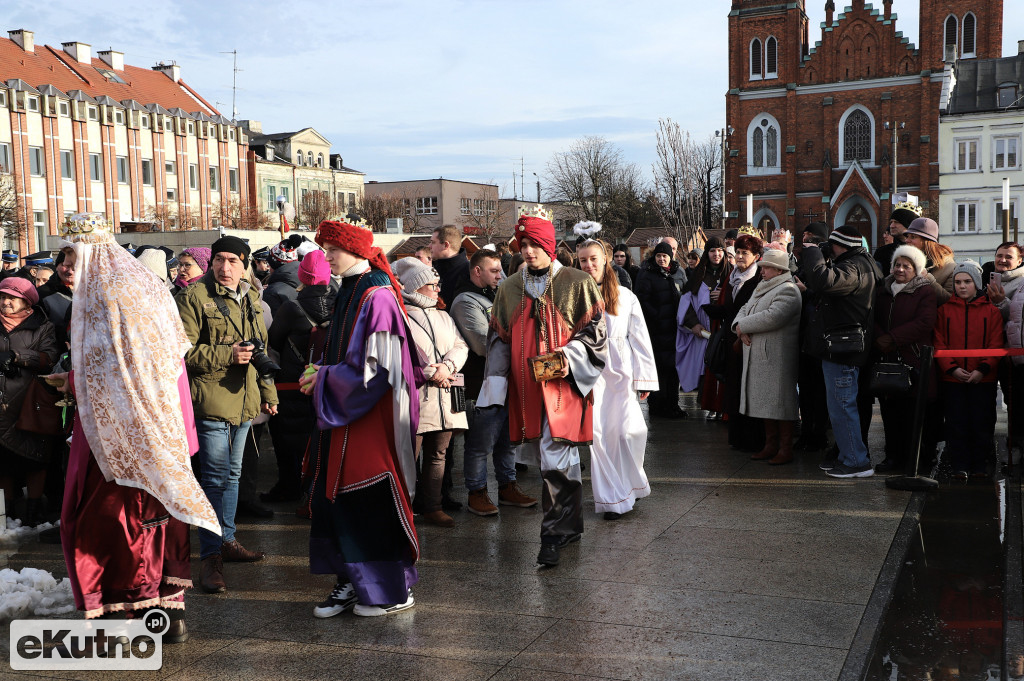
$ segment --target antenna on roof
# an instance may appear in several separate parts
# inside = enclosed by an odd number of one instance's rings
[[[232,119],[237,119],[236,97],[237,89],[237,73],[241,71],[237,66],[237,49],[230,51],[223,51],[222,54],[232,54],[233,56],[232,105]]]

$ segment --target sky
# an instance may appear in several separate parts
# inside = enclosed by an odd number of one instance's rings
[[[181,77],[228,117],[232,108],[232,51],[237,49],[237,118],[260,120],[266,133],[314,128],[328,138],[347,166],[366,173],[366,180],[404,180],[440,177],[498,184],[503,196],[512,196],[514,175],[518,195],[523,196],[519,175],[525,176],[527,197],[535,197],[537,178],[544,184],[547,161],[584,135],[602,136],[622,148],[624,159],[638,164],[648,175],[655,158],[655,136],[660,118],[671,118],[700,140],[724,125],[728,46],[728,0],[634,0],[630,3],[602,0],[357,0],[299,1],[260,7],[259,3],[184,0],[140,4],[134,0],[50,1],[6,7],[7,29],[34,30],[36,43],[56,46],[72,40],[124,52],[126,63],[144,67],[171,60],[181,65]],[[1010,11],[1017,0],[1004,0],[1004,56],[1017,53],[1017,38],[1024,38],[1024,13]],[[898,29],[918,44],[918,1],[894,0]],[[812,0],[808,7],[812,43],[819,38],[825,0]]]

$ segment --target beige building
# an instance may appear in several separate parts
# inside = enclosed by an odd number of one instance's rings
[[[387,195],[403,200],[405,205],[404,230],[411,233],[428,233],[443,225],[453,225],[458,227],[466,234],[487,234],[504,233],[505,227],[499,204],[497,185],[468,182],[440,178],[428,180],[382,182],[372,181],[365,183],[364,190],[367,197]]]
[[[5,212],[6,246],[29,252],[54,247],[58,224],[68,215],[84,211],[105,213],[118,227],[136,223],[154,223],[159,228],[214,228],[233,221],[229,218],[248,204],[246,136],[235,120],[227,119],[182,80],[178,64],[159,64],[149,69],[125,64],[123,53],[112,50],[100,51],[94,58],[89,44],[68,41],[59,48],[35,45],[32,31],[16,30],[0,42],[0,179],[17,199]]]
[[[312,229],[316,226],[310,223],[325,216],[339,217],[358,209],[363,196],[364,173],[345,167],[340,154],[330,154],[331,143],[313,128],[307,128],[294,132],[263,134],[259,121],[242,121],[248,134],[252,158],[251,188],[258,209],[268,216],[275,227],[278,223],[277,197],[282,196],[297,208],[296,222]]]

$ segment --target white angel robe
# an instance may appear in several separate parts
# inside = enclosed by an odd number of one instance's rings
[[[631,291],[620,286],[617,315],[605,314],[607,328],[608,360],[594,388],[594,438],[591,450],[591,475],[596,511],[622,513],[632,510],[635,500],[650,495],[650,486],[643,467],[648,431],[636,393],[657,391],[659,387],[650,338],[639,301]]]

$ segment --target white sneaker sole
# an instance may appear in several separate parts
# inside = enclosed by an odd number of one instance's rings
[[[314,617],[324,619],[336,616],[355,605],[357,601],[353,600],[341,605],[337,605],[326,608],[315,606],[313,610]]]
[[[373,605],[356,604],[353,609],[353,613],[357,616],[366,617],[373,617],[384,616],[397,613],[412,608],[415,603],[414,598],[410,592],[408,599],[405,603],[384,607]]]
[[[827,476],[844,479],[853,478],[865,478],[874,476],[875,474],[874,469],[852,473],[837,473],[834,468],[829,470],[825,471]]]

